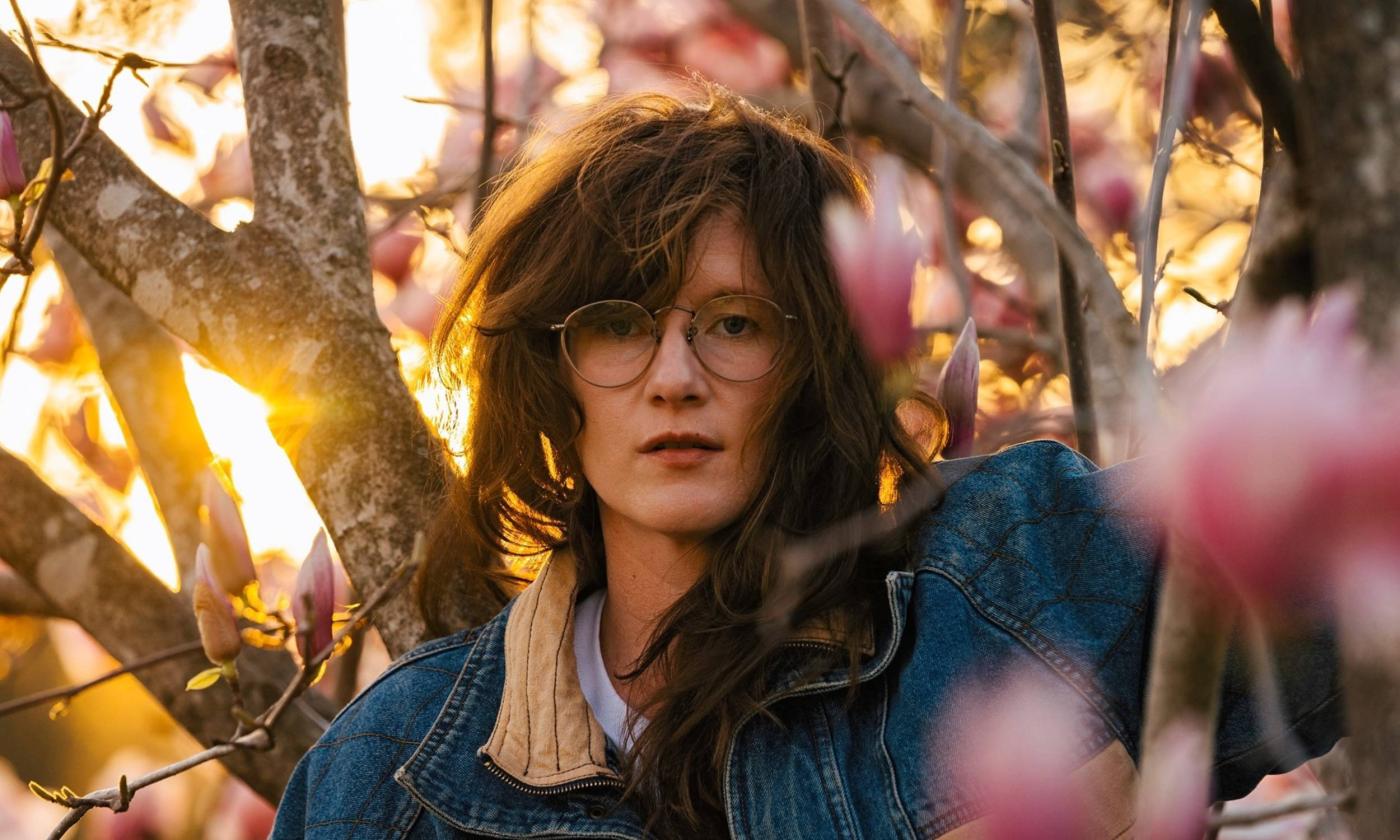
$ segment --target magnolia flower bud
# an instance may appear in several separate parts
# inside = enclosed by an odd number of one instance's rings
[[[915,338],[910,308],[914,268],[926,248],[917,233],[904,230],[899,211],[899,164],[892,158],[883,158],[876,164],[872,215],[867,216],[847,202],[835,199],[824,210],[827,242],[844,297],[855,329],[871,360],[879,364],[897,362],[910,350]]]
[[[213,664],[220,665],[233,661],[241,649],[242,641],[231,606],[212,576],[210,566],[210,553],[207,546],[202,543],[197,548],[193,604],[199,632],[205,655]]]
[[[332,619],[334,608],[334,571],[325,531],[320,529],[299,571],[292,600],[293,615],[296,622],[298,648],[303,660],[307,661],[330,644],[332,637]]]
[[[18,144],[10,114],[5,111],[0,111],[0,198],[9,199],[19,195],[23,192],[27,184],[22,167]]]
[[[939,377],[936,397],[947,413],[950,430],[949,439],[943,451],[944,457],[955,458],[971,454],[974,436],[977,407],[980,359],[975,322],[969,317]]]
[[[213,470],[206,470],[201,477],[202,504],[200,511],[202,540],[209,548],[211,573],[221,589],[229,595],[239,596],[246,586],[257,578],[243,522],[236,503]]]

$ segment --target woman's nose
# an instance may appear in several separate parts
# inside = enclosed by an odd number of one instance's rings
[[[686,336],[691,322],[689,314],[680,310],[673,310],[664,314],[657,324],[659,339],[652,362],[645,377],[647,397],[654,400],[670,402],[691,401],[703,398],[705,390],[705,371]]]

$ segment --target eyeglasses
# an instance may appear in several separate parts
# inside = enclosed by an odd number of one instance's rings
[[[729,381],[744,382],[760,379],[774,368],[787,338],[789,323],[798,319],[783,312],[775,302],[761,297],[746,295],[728,295],[712,299],[695,310],[673,304],[650,312],[632,300],[604,300],[584,305],[570,313],[562,323],[550,325],[550,329],[560,333],[564,355],[581,378],[595,386],[611,388],[631,384],[648,369],[662,338],[658,322],[664,312],[677,308],[692,315],[684,336],[703,366],[713,374]]]

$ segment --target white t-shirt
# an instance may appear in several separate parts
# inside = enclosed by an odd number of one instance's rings
[[[636,715],[631,731],[625,731],[629,707],[613,686],[603,661],[600,644],[600,620],[607,589],[598,589],[580,601],[576,608],[574,628],[574,648],[581,689],[595,717],[599,722],[608,738],[623,751],[627,753],[648,722],[641,714]]]

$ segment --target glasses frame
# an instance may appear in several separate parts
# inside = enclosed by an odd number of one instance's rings
[[[786,313],[774,300],[756,295],[734,294],[717,296],[694,309],[676,304],[666,305],[650,312],[634,301],[618,299],[607,299],[591,302],[578,307],[569,313],[562,322],[549,325],[550,331],[559,333],[561,351],[572,369],[586,382],[600,388],[621,388],[632,384],[644,376],[654,359],[662,337],[660,327],[662,314],[672,310],[679,310],[690,314],[690,319],[686,326],[685,339],[695,357],[706,371],[723,380],[738,383],[753,382],[764,377],[776,367],[782,351],[787,345],[787,328],[799,320],[796,316]],[[784,330],[779,348],[771,365],[760,374],[750,378],[738,379],[726,376],[712,369],[699,352],[694,342],[698,329],[695,322],[700,310],[717,301],[730,300],[737,298],[759,300],[774,307],[783,317]],[[613,385],[605,385],[594,382],[583,374],[569,352],[565,332],[570,320],[579,312],[589,307],[604,303],[629,304],[642,310],[652,319],[651,332],[654,344],[647,362],[633,378],[625,382]]]

